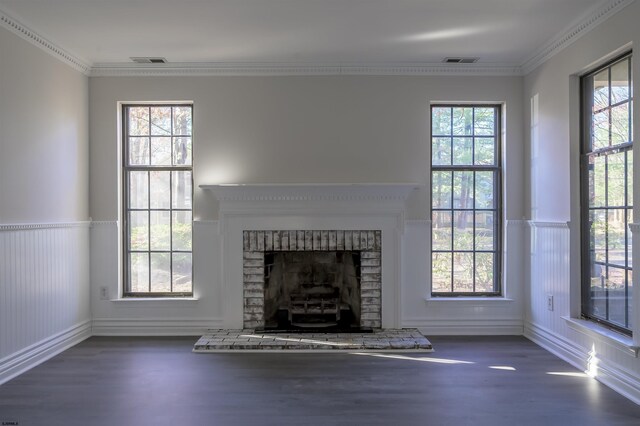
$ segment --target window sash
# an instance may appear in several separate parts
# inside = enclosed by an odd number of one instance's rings
[[[629,165],[633,166],[632,114],[633,96],[632,90],[631,53],[627,52],[581,78],[581,105],[582,134],[580,164],[581,180],[581,201],[582,295],[582,316],[627,334],[631,334],[630,313],[630,292],[632,267],[630,261],[632,253],[629,249],[631,234],[628,228],[633,202],[629,193],[629,185],[633,180],[633,176],[629,176]],[[624,154],[623,174],[624,186],[623,203],[610,201],[609,186],[610,159],[619,154]],[[613,98],[612,81],[613,67],[627,62],[627,98],[617,102]],[[614,122],[611,113],[616,107],[629,104],[626,126],[628,132],[627,139],[617,143],[613,141],[613,130]],[[597,179],[595,167],[595,159],[604,159],[604,175],[603,180],[604,200],[602,204],[592,205],[592,195],[591,179]],[[604,72],[607,74],[607,105],[600,108],[594,108],[594,78]],[[617,214],[623,214],[624,250],[614,249],[610,236],[615,236],[610,227],[610,216]],[[595,116],[607,112],[607,145],[603,147],[594,146],[594,127]],[[609,286],[613,274],[622,274],[624,285],[623,293],[624,297],[623,320],[614,318],[616,309],[612,309],[612,305],[620,305],[616,295],[621,291]],[[599,213],[603,214],[604,225],[600,231],[596,232],[592,218]],[[596,244],[604,235],[604,261],[596,258],[600,250]],[[624,264],[610,258],[611,251],[618,253],[623,252]],[[595,274],[599,271],[601,286],[594,285]],[[604,313],[595,312],[603,307]]]
[[[433,104],[431,108],[432,129],[431,134],[431,207],[432,216],[431,249],[432,268],[431,279],[433,296],[500,296],[502,291],[501,286],[502,208],[501,204],[502,184],[501,154],[500,150],[501,122],[500,107],[494,104],[465,104],[461,105],[445,104]],[[449,150],[450,159],[444,159],[451,164],[434,164],[436,150],[434,138],[450,139],[453,145],[454,138],[460,141],[471,140],[471,164],[454,164],[454,148],[451,144]],[[471,172],[473,177],[472,192],[473,207],[454,205],[455,193],[453,180],[455,172]],[[492,205],[477,207],[476,202],[476,172],[491,172],[493,178]],[[433,263],[437,254],[450,255],[446,261],[450,262],[449,291],[434,291],[435,276]],[[471,259],[471,273],[472,291],[455,291],[456,256],[465,255],[467,260]],[[472,227],[471,225],[472,240],[471,247],[461,248],[455,246],[456,221],[455,216],[461,213],[471,214]],[[436,247],[433,240],[436,234],[435,213],[450,213],[451,219],[450,236],[451,241],[448,248],[442,249]],[[492,276],[492,291],[477,291],[479,284],[478,280],[477,255],[493,255]],[[491,249],[478,248],[478,229],[476,229],[476,218],[479,213],[490,213],[493,218]],[[439,172],[451,172],[451,182],[448,194],[450,198],[448,206],[442,207],[435,206],[435,182],[434,175]],[[472,108],[472,130],[464,135],[454,134],[453,113],[454,108]],[[493,164],[472,164],[477,162],[475,138],[492,139]],[[477,134],[475,113],[477,108],[490,108],[493,113],[493,130],[489,133]],[[450,132],[434,132],[434,108],[451,109],[451,121]],[[443,160],[443,156],[438,156],[439,161]]]
[[[193,250],[175,246],[174,233],[176,224],[182,223],[173,213],[188,214],[188,240],[192,243],[193,237],[193,171],[191,154],[189,153],[190,164],[173,164],[176,160],[174,142],[177,137],[191,138],[190,144],[193,143],[191,126],[191,134],[174,134],[174,107],[189,108],[189,120],[193,121],[193,107],[188,104],[127,104],[122,107],[123,127],[123,153],[122,160],[123,178],[122,182],[123,214],[123,275],[124,283],[123,296],[128,297],[187,297],[193,295]],[[133,134],[130,130],[129,112],[131,108],[155,108],[153,107],[171,108],[169,133],[162,135],[152,135],[151,122],[147,134]],[[150,138],[157,137],[169,139],[169,157],[170,165],[150,165],[152,156],[151,147],[149,145],[149,164],[132,164],[130,154],[131,138]],[[168,172],[168,185],[163,188],[168,194],[168,205],[160,206],[152,206],[152,190],[151,173]],[[146,198],[145,207],[132,206],[130,197],[132,174],[136,172],[146,172],[143,194]],[[152,274],[154,270],[153,261],[154,257],[169,266],[167,279],[170,291],[153,291]],[[146,216],[146,240],[142,247],[134,247],[132,240],[131,222],[130,217],[131,213]],[[190,202],[190,207],[174,205],[174,177],[177,172],[190,173],[183,185],[189,185],[188,194],[184,194]],[[164,245],[152,247],[152,222],[151,218],[155,213],[169,216],[164,218],[168,224],[168,235],[162,234]],[[132,259],[135,255],[147,262],[146,268],[142,265],[142,275],[146,279],[147,291],[133,291],[133,271]],[[187,256],[188,268],[186,272],[191,284],[189,291],[174,291],[178,268],[177,266],[181,256]]]

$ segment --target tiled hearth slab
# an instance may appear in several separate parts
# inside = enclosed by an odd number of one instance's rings
[[[378,330],[372,333],[257,333],[250,329],[243,330],[211,330],[195,343],[193,351],[207,353],[245,351],[308,351],[312,352],[323,351],[329,352],[340,351],[388,351],[392,352],[405,351],[413,351],[429,352],[433,350],[430,341],[416,329],[390,329]]]

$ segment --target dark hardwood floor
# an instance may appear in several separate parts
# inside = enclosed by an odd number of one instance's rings
[[[436,352],[428,354],[355,354],[342,353],[303,354],[269,353],[195,354],[191,352],[196,337],[155,338],[94,337],[1,386],[0,391],[0,422],[17,422],[19,426],[44,425],[421,425],[640,425],[640,407],[594,380],[580,376],[580,372],[522,337],[431,337]]]

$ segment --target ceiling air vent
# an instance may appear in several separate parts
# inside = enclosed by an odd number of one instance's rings
[[[167,59],[160,57],[131,57],[130,59],[134,62],[144,64],[162,64],[167,63]]]
[[[478,58],[458,57],[446,57],[448,58],[444,58],[442,62],[444,63],[448,63],[465,64],[475,63],[480,59]]]

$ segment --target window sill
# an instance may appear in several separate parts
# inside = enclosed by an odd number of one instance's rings
[[[567,317],[562,317],[570,328],[586,335],[598,341],[606,344],[635,357],[636,358],[640,357],[640,347],[634,345],[632,337],[617,332],[603,326],[592,321],[582,319]]]
[[[184,302],[191,303],[196,302],[200,299],[192,297],[128,297],[122,298],[111,299],[108,301],[120,303],[151,302],[168,302],[172,303],[179,302]]]

